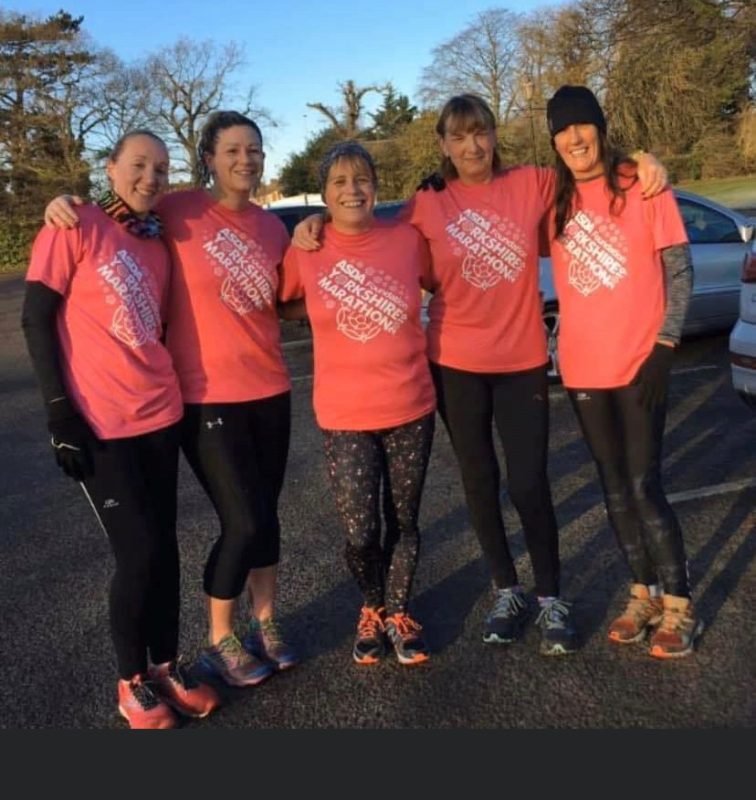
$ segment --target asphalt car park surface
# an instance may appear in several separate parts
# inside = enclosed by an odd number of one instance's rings
[[[483,645],[480,628],[490,604],[489,579],[467,519],[459,476],[445,431],[438,424],[421,516],[423,541],[412,606],[434,651],[429,664],[405,668],[390,657],[376,667],[357,667],[349,655],[360,601],[343,561],[343,536],[333,508],[310,403],[312,354],[306,327],[289,323],[284,328],[285,351],[293,377],[293,434],[287,477],[281,501],[282,539],[280,615],[288,635],[299,646],[304,659],[298,667],[249,690],[223,689],[225,705],[207,720],[186,722],[188,728],[570,728],[750,726],[754,721],[753,697],[756,494],[756,416],[732,391],[725,333],[685,341],[675,361],[665,442],[664,481],[685,533],[696,605],[707,626],[695,656],[674,663],[651,660],[640,645],[616,647],[605,640],[606,621],[624,604],[627,576],[606,521],[594,470],[561,387],[552,386],[550,472],[561,537],[564,594],[574,602],[583,645],[575,656],[548,659],[537,655],[538,634],[531,624],[523,641],[511,646]],[[49,451],[40,404],[19,327],[22,284],[18,279],[0,279],[0,465],[0,613],[2,617],[0,728],[124,728],[115,708],[115,662],[108,633],[107,592],[111,561],[108,545],[80,490],[59,472]],[[182,559],[182,651],[190,658],[197,654],[205,632],[201,577],[204,558],[217,531],[216,517],[191,474],[182,463],[179,504],[179,531]],[[532,578],[518,520],[505,498],[509,538],[522,581],[529,589]]]

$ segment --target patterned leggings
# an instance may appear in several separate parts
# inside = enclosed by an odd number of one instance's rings
[[[372,607],[385,607],[387,614],[405,611],[417,562],[419,543],[418,519],[420,502],[433,438],[435,419],[433,412],[417,420],[397,427],[375,431],[345,431],[323,430],[325,453],[337,507],[346,531],[346,557],[347,563],[363,595],[365,605]],[[382,481],[386,536],[381,544],[380,493]]]

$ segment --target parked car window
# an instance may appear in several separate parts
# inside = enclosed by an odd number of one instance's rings
[[[398,201],[385,201],[377,204],[374,208],[374,216],[377,218],[387,219],[396,216],[405,204],[405,201],[402,200]]]
[[[706,244],[736,242],[741,242],[742,238],[737,227],[733,221],[718,212],[696,203],[681,199],[677,199],[684,222],[690,243],[695,244]]]
[[[284,224],[290,236],[292,235],[295,226],[302,220],[310,215],[322,212],[324,207],[315,205],[307,206],[303,205],[287,206],[269,208],[267,209],[278,216]]]

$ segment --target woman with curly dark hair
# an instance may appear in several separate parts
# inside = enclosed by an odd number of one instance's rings
[[[662,447],[670,369],[678,345],[692,286],[692,267],[686,231],[670,188],[647,200],[642,198],[635,164],[609,144],[604,113],[588,87],[564,85],[548,100],[547,119],[557,160],[555,202],[550,239],[554,279],[560,305],[559,357],[565,386],[598,469],[609,518],[632,575],[630,597],[624,612],[609,625],[609,640],[621,644],[639,641],[651,630],[649,654],[661,659],[690,655],[702,627],[692,608],[683,536],[676,517],[664,494],[661,478]]]

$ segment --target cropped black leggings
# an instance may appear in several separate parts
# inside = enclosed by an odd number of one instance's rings
[[[520,518],[534,573],[536,593],[540,596],[559,596],[559,576],[558,532],[547,473],[548,435],[548,386],[545,366],[516,373],[475,373],[430,363],[436,389],[439,412],[448,430],[459,465],[471,521],[497,587],[506,588],[518,584],[516,569],[507,544],[500,503],[500,469],[494,446],[492,427],[495,422],[505,454],[509,495]]]
[[[148,654],[154,664],[174,660],[177,654],[179,621],[179,559],[176,535],[176,503],[179,435],[178,424],[155,432],[133,437],[102,441],[92,452],[95,473],[83,482],[82,487],[110,543],[115,559],[115,571],[111,582],[109,600],[110,623],[120,677],[127,680],[146,671]]]
[[[385,607],[387,614],[406,611],[417,562],[419,545],[418,515],[434,431],[434,413],[393,428],[373,431],[351,431],[323,430],[325,455],[337,507],[346,531],[346,561],[363,595],[365,606]],[[386,541],[381,545],[380,497],[382,479],[384,483],[384,513],[386,517]]]
[[[181,445],[189,463],[214,506],[221,525],[220,535],[212,548],[205,567],[203,584],[206,595],[218,599],[234,599],[242,592],[249,570],[275,565],[279,562],[280,535],[278,501],[282,486],[288,453],[290,433],[290,391],[269,398],[239,403],[191,404],[185,407]]]
[[[664,494],[660,471],[666,404],[661,404],[649,411],[640,403],[638,386],[628,386],[614,389],[569,389],[568,394],[577,415],[585,439],[596,463],[610,521],[627,562],[634,582],[649,585],[661,583],[664,593],[689,598],[690,592],[682,533],[676,517]]]

